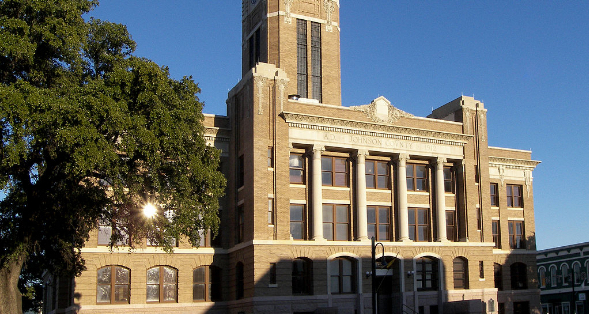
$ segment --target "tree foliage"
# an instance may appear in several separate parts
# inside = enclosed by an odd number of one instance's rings
[[[222,194],[225,182],[218,169],[218,150],[207,146],[203,137],[202,104],[196,95],[200,90],[189,76],[179,80],[171,79],[167,68],[161,67],[149,60],[131,55],[136,47],[125,26],[98,20],[85,21],[82,16],[93,8],[98,2],[87,0],[0,0],[0,181],[5,196],[0,202],[0,270],[23,255],[54,272],[83,270],[80,249],[99,220],[109,222],[113,227],[112,243],[131,237],[131,246],[147,236],[171,251],[169,239],[185,236],[195,245],[200,242],[199,231],[205,229],[216,231],[218,199]],[[148,201],[160,207],[160,214],[148,219],[141,214],[141,208]]]

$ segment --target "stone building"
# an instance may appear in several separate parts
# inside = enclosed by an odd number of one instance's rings
[[[375,258],[387,265],[376,271],[378,313],[540,313],[540,298],[536,275],[536,262],[532,172],[539,162],[532,160],[530,151],[492,147],[487,142],[487,110],[482,102],[463,95],[434,110],[428,117],[416,117],[395,107],[384,96],[354,107],[341,106],[339,0],[242,0],[242,80],[228,93],[227,116],[205,115],[207,141],[222,150],[222,168],[228,179],[227,194],[221,201],[221,234],[212,241],[208,237],[198,249],[180,239],[173,255],[148,245],[131,253],[123,248],[111,253],[106,245],[109,228],[100,226],[83,249],[87,270],[74,281],[74,293],[51,293],[51,308],[78,310],[82,313],[351,313],[372,313],[371,236],[378,242]],[[58,290],[59,282],[48,281],[47,287]]]
[[[589,242],[585,242],[576,244],[537,251],[538,280],[541,291],[541,305],[543,314],[582,314],[589,313],[589,304],[587,300],[589,293],[589,280],[587,276],[589,273]]]

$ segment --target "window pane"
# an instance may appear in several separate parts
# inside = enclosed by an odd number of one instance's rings
[[[162,301],[176,301],[176,292],[177,292],[175,284],[164,284],[163,289],[164,294],[163,296],[164,300]]]
[[[326,240],[333,240],[333,228],[331,223],[324,223],[323,225],[323,229],[324,237]]]
[[[374,175],[370,175],[368,173],[365,177],[366,184],[366,188],[375,188]]]
[[[293,221],[302,221],[303,219],[303,206],[301,205],[291,205],[290,208],[290,220]]]
[[[116,274],[115,283],[118,284],[128,284],[129,282],[129,270],[125,268],[121,267],[116,267],[115,270]]]
[[[379,225],[378,230],[379,228],[379,235],[378,240],[388,240],[389,238],[388,234],[389,232],[389,226],[387,225]]]
[[[367,161],[365,165],[365,172],[367,175],[370,174],[375,174],[375,171],[374,162],[371,161]]]
[[[389,212],[387,208],[380,208],[379,213],[379,223],[383,224],[384,223],[388,223],[389,221]]]
[[[129,302],[129,285],[124,284],[126,285],[115,285],[115,299],[114,297],[115,302]]]
[[[346,159],[344,158],[335,158],[334,161],[335,168],[335,172],[346,172]]]
[[[322,185],[327,185],[329,186],[333,185],[332,182],[332,172],[323,172],[322,175]]]
[[[406,177],[408,178],[412,178],[414,175],[414,170],[413,172],[414,167],[413,166],[415,165],[407,165],[406,168]]]
[[[205,284],[194,284],[193,287],[193,300],[205,300]]]
[[[322,206],[323,216],[323,222],[333,222],[333,206],[331,205],[324,205]]]
[[[346,182],[347,177],[346,173],[335,173],[335,186],[347,186],[347,182]]]
[[[110,243],[110,239],[112,231],[112,227],[110,226],[99,226],[98,233],[98,244],[101,245],[109,245]]]
[[[150,269],[147,271],[147,284],[159,284],[159,267],[155,267]]]
[[[419,209],[418,212],[418,224],[427,224],[427,211],[423,209]]]
[[[166,283],[176,283],[176,270],[172,268],[168,267],[164,267],[164,273],[163,282]]]
[[[352,277],[350,276],[344,276],[342,279],[342,293],[351,293],[352,291]]]
[[[377,170],[379,175],[387,175],[388,173],[389,167],[388,169],[388,164],[384,162],[378,162],[377,165]]]
[[[159,285],[147,285],[147,291],[146,289],[147,298],[146,298],[148,302],[158,302],[159,300]]]
[[[416,170],[416,178],[425,178],[426,176],[426,167],[422,165],[417,165],[415,166]]]
[[[97,301],[98,303],[105,302],[109,302],[110,304],[111,299],[110,295],[111,291],[111,286],[109,285],[98,285],[97,288]]]
[[[193,270],[193,282],[196,283],[204,283],[205,281],[205,274],[206,272],[205,267],[199,267]]]
[[[342,270],[342,274],[345,275],[352,275],[352,262],[346,259],[341,259]]]
[[[348,225],[346,224],[337,224],[336,227],[336,240],[348,240]]]
[[[336,276],[332,276],[331,279],[331,292],[335,294],[340,293],[339,284],[339,278]]]
[[[376,208],[372,206],[368,206],[367,209],[367,222],[370,223],[376,223],[376,212],[375,214]]]
[[[303,182],[302,181],[302,174],[303,174],[302,170],[291,169],[290,172],[290,182],[297,183]]]
[[[426,180],[424,179],[416,179],[415,182],[416,183],[415,190],[418,191],[425,191],[426,189]]]
[[[97,283],[100,284],[106,284],[110,285],[111,283],[111,267],[104,267],[106,268],[99,269],[97,273]]]
[[[412,190],[416,189],[414,187],[414,182],[413,178],[407,178],[406,180],[407,186],[407,190]]]
[[[342,206],[338,205],[337,207],[336,205],[336,221],[339,222],[348,222],[348,207],[346,206]]]
[[[388,186],[388,176],[379,176],[378,178],[377,187],[380,188],[387,188]]]
[[[297,168],[302,168],[303,166],[303,160],[302,156],[298,155],[290,155],[289,164],[290,167]]]
[[[332,158],[330,157],[322,157],[321,163],[321,167],[322,171],[329,171],[331,172],[333,168],[332,167]]]
[[[368,225],[367,228],[367,235],[370,240],[374,235],[376,238],[376,232],[375,234],[376,226],[374,225]]]
[[[290,225],[290,230],[291,236],[295,239],[299,240],[303,239],[303,232],[302,223],[300,222],[291,222]]]

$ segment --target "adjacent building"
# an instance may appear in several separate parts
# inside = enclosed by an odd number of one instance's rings
[[[587,300],[589,293],[589,281],[587,277],[589,273],[589,242],[572,245],[559,247],[538,251],[537,257],[538,279],[541,292],[541,305],[543,314],[584,314],[589,313],[589,304]]]
[[[384,96],[350,108],[341,105],[339,0],[243,0],[242,7],[242,80],[228,93],[227,116],[205,115],[207,141],[222,150],[222,169],[228,180],[226,196],[221,200],[221,232],[215,239],[208,238],[196,249],[180,238],[174,254],[167,254],[146,242],[144,247],[131,252],[122,248],[112,253],[108,248],[109,226],[99,226],[82,251],[88,268],[81,276],[62,284],[75,289],[69,293],[48,293],[57,312],[104,313],[108,312],[129,313],[372,313],[371,237],[377,238],[376,258],[388,266],[377,270],[377,313],[540,313],[540,301],[536,264],[532,172],[539,162],[532,160],[530,151],[488,146],[486,105],[471,97],[461,96],[435,109],[428,117],[418,117],[396,107]],[[61,283],[48,277],[47,288],[59,290]]]

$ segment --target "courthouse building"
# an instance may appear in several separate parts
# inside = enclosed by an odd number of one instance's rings
[[[392,105],[388,99],[381,97],[353,107],[342,107],[340,59],[340,2],[336,0],[242,0],[242,80],[228,93],[227,116],[204,115],[207,141],[222,150],[222,169],[228,180],[226,196],[221,199],[221,233],[214,239],[207,237],[197,249],[181,238],[173,255],[148,244],[130,253],[128,249],[109,250],[109,226],[99,226],[83,249],[87,270],[71,282],[47,276],[46,312],[114,313],[372,313],[371,236],[377,240],[376,258],[385,264],[376,271],[378,313],[541,313],[536,263],[532,172],[539,162],[532,160],[530,151],[488,146],[486,109],[482,102],[464,95],[438,107],[427,117],[417,117]]]

